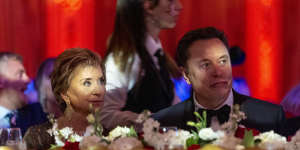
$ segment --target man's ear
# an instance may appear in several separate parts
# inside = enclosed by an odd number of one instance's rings
[[[188,84],[191,84],[190,80],[189,80],[187,68],[186,70],[184,67],[180,67],[180,69],[185,80]]]
[[[144,3],[144,10],[146,13],[147,14],[152,14],[153,12],[153,2],[150,0],[145,0]]]

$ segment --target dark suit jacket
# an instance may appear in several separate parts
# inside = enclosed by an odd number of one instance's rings
[[[283,135],[287,134],[282,132],[283,124],[286,121],[284,112],[281,106],[277,105],[264,101],[256,99],[243,95],[239,94],[234,91],[233,94],[234,100],[234,104],[239,104],[241,107],[241,111],[243,111],[248,118],[242,121],[240,123],[249,128],[257,129],[261,132],[272,130]],[[197,121],[193,113],[195,108],[194,101],[192,97],[185,101],[175,105],[162,110],[152,115],[152,117],[160,122],[162,126],[176,126],[182,129],[189,130],[194,130],[194,128],[186,125],[187,121]]]
[[[300,116],[296,116],[298,117],[295,117],[287,119],[286,123],[284,125],[283,132],[287,134],[289,136],[293,136],[300,128]]]
[[[29,104],[20,109],[18,109],[16,119],[16,127],[18,127],[21,129],[22,135],[24,135],[27,129],[32,126],[35,125],[40,124],[48,120],[47,118],[47,114],[44,113],[42,108],[40,104],[41,103],[32,103],[34,104]]]

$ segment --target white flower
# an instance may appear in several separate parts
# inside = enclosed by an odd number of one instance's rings
[[[270,132],[265,132],[258,135],[254,137],[254,139],[258,139],[262,140],[262,143],[269,142],[280,142],[285,143],[287,142],[286,137],[284,137],[278,134],[273,131],[268,131]]]
[[[73,129],[69,127],[66,127],[60,130],[59,131],[60,134],[66,139],[68,139],[71,134],[73,134]]]
[[[270,132],[265,132],[258,135],[253,138],[256,139],[260,139],[261,141],[261,143],[259,145],[260,148],[267,149],[280,149],[284,148],[284,147],[287,142],[286,138],[276,133],[273,132],[275,131],[268,131]]]
[[[115,140],[115,138],[122,137],[126,137],[127,135],[130,131],[130,129],[126,127],[122,127],[118,126],[116,128],[109,132],[109,134],[107,138],[110,142],[111,141]]]
[[[52,136],[54,136],[55,142],[57,147],[58,146],[64,146],[66,141],[73,142],[78,142],[82,140],[82,137],[77,134],[73,132],[73,129],[69,127],[65,127],[65,128],[59,130],[58,127],[57,123],[55,122],[52,127],[52,128],[46,131]]]
[[[198,134],[201,139],[203,140],[207,140],[207,141],[211,140],[215,140],[220,138],[224,136],[225,135],[224,132],[220,131],[215,132],[210,128],[203,128],[205,129],[201,129]]]
[[[70,135],[70,136],[68,141],[73,142],[80,142],[82,139],[82,137],[77,134],[74,134]]]

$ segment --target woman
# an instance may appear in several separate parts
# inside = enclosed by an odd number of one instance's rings
[[[135,121],[140,113],[144,110],[149,110],[153,113],[159,110],[167,107],[180,101],[178,97],[174,93],[174,87],[170,77],[178,77],[179,73],[177,66],[171,58],[162,51],[162,46],[159,39],[159,34],[161,29],[167,29],[172,28],[176,25],[176,21],[182,8],[181,4],[179,0],[117,0],[117,11],[114,30],[108,44],[108,51],[105,59],[107,82],[106,88],[107,92],[105,99],[104,107],[101,112],[101,118],[103,126],[109,130],[114,128],[118,125],[136,125]]]
[[[65,51],[55,60],[54,69],[51,75],[51,84],[54,95],[63,113],[64,114],[55,121],[57,124],[59,129],[66,127],[71,127],[75,133],[80,135],[83,134],[88,124],[86,117],[90,112],[90,104],[95,108],[101,108],[103,103],[103,99],[105,92],[105,83],[104,68],[101,64],[101,61],[99,56],[90,50],[78,48],[74,48]],[[29,149],[48,149],[51,144],[55,144],[54,137],[47,132],[48,129],[52,128],[52,124],[48,122],[41,125],[30,128],[26,133],[24,138]]]
[[[50,114],[54,114],[55,118],[56,118],[62,115],[62,113],[55,98],[51,88],[50,74],[52,73],[54,66],[55,58],[49,58],[45,60],[40,66],[37,73],[34,84],[38,92],[38,98],[44,112]]]

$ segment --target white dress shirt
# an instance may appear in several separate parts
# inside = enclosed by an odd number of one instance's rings
[[[12,112],[12,111],[4,107],[0,106],[0,128],[9,128],[10,126],[9,118],[5,116],[8,114]]]
[[[230,106],[231,109],[233,105],[233,91],[231,90],[227,98],[224,102],[223,104],[213,110],[217,110],[221,108],[226,105]],[[198,111],[198,109],[208,109],[206,108],[200,104],[198,102],[196,98],[195,93],[193,93],[193,97],[195,106],[195,111]]]
[[[223,104],[213,110],[217,110],[221,108],[226,105],[230,106],[231,109],[233,105],[233,91],[231,90],[228,97],[227,98],[224,102]],[[217,120],[216,116],[213,116],[211,119],[211,123],[210,127],[214,130],[215,130],[215,131],[220,129],[220,125],[218,119]],[[207,109],[207,108],[198,103],[197,99],[196,98],[195,93],[193,93],[193,97],[195,106],[195,111],[198,111],[200,109]],[[201,113],[200,115],[202,115]]]
[[[131,125],[135,124],[135,121],[138,115],[136,113],[129,111],[122,111],[121,109],[125,106],[127,98],[128,91],[132,89],[136,82],[139,76],[145,72],[141,68],[141,61],[137,53],[127,61],[132,63],[131,71],[127,67],[123,73],[119,68],[114,60],[112,53],[108,55],[105,66],[106,68],[106,93],[103,107],[101,111],[101,122],[104,126],[106,128],[110,130],[114,128],[118,125]],[[161,41],[155,41],[151,36],[147,36],[145,45],[157,68],[159,67],[158,60],[154,55],[157,50],[162,48]],[[174,88],[174,93],[175,93],[174,97],[173,104],[180,102],[179,98],[176,94]]]

